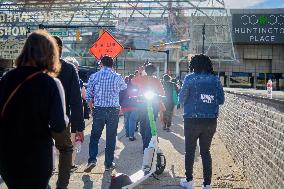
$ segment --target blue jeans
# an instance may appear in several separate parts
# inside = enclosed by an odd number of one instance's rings
[[[126,135],[126,137],[129,137],[129,123],[130,111],[127,111],[123,113],[124,115],[124,124]]]
[[[152,136],[151,132],[150,123],[147,111],[148,110],[145,109],[141,110],[140,115],[140,133],[142,137],[143,145],[143,152],[145,148],[147,148],[150,142]]]
[[[125,125],[126,137],[134,137],[135,130],[138,119],[138,110],[132,110],[130,111],[124,112],[124,123]]]
[[[98,152],[98,147],[99,139],[101,138],[102,132],[104,128],[104,125],[106,125],[106,140],[105,157],[105,161],[104,165],[107,167],[111,166],[114,159],[114,154],[116,143],[117,130],[119,119],[119,109],[114,107],[95,107],[93,110],[93,122],[90,140],[89,147],[89,157],[88,162],[91,163],[96,163],[97,159],[96,159]]]
[[[138,116],[139,114],[137,110],[131,110],[129,114],[128,128],[129,132],[129,137],[134,137],[135,130],[137,121],[138,120]]]

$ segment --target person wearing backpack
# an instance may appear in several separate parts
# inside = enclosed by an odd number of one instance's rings
[[[165,98],[164,102],[166,109],[163,114],[162,125],[163,123],[163,129],[167,131],[168,132],[170,132],[170,126],[171,128],[173,114],[174,108],[178,103],[177,88],[175,83],[171,82],[171,77],[167,74],[166,73],[163,77],[163,85],[165,92],[166,100]]]

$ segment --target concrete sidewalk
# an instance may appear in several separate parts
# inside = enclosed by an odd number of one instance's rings
[[[115,161],[118,168],[111,173],[104,171],[104,159],[105,137],[105,130],[103,133],[103,137],[100,142],[99,152],[97,165],[90,174],[83,173],[88,157],[88,147],[91,128],[91,120],[87,121],[87,125],[85,133],[86,137],[81,152],[78,156],[76,163],[79,165],[79,169],[74,173],[72,175],[70,180],[69,189],[93,189],[108,189],[110,182],[111,174],[118,172],[122,172],[131,175],[140,169],[142,164],[142,143],[140,135],[136,133],[137,140],[132,142],[131,142],[125,137],[123,127],[123,118],[121,118],[119,123],[118,138],[115,154]],[[159,181],[152,177],[148,179],[136,188],[155,189],[163,188],[170,189],[181,189],[179,182],[180,178],[184,177],[184,141],[182,112],[178,111],[174,117],[173,121],[172,132],[169,133],[162,130],[160,125],[158,123],[158,134],[161,148],[166,156],[167,164],[165,172],[158,176]],[[251,188],[249,183],[245,179],[240,170],[235,166],[234,162],[220,139],[217,132],[214,138],[211,151],[213,162],[213,174],[212,187],[215,188],[239,188],[237,189]],[[201,188],[203,180],[202,177],[202,166],[200,157],[196,157],[196,161],[194,167],[194,180],[196,188]],[[57,177],[57,173],[55,173],[50,182],[54,189]],[[0,185],[0,189],[6,189],[3,183]]]
[[[226,91],[228,91],[240,93],[252,95],[263,97],[267,98],[267,91],[265,90],[248,89],[238,88],[227,88],[227,87],[223,89]],[[283,102],[284,98],[284,91],[273,91],[272,94],[273,99],[282,100]]]

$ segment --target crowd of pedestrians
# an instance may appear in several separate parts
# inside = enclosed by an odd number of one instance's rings
[[[58,37],[49,35],[45,30],[36,30],[28,36],[22,51],[16,61],[16,68],[8,72],[0,81],[0,174],[9,189],[27,188],[36,189],[45,189],[49,187],[48,182],[52,175],[54,155],[53,142],[59,152],[58,177],[56,184],[57,189],[67,189],[71,172],[77,169],[75,162],[76,154],[75,150],[76,142],[84,142],[85,119],[92,115],[93,120],[89,146],[89,157],[84,172],[89,173],[97,166],[98,145],[104,129],[106,127],[105,168],[106,172],[115,168],[114,156],[116,145],[117,130],[121,111],[124,117],[125,136],[132,142],[137,138],[136,130],[139,124],[142,140],[141,151],[148,147],[151,137],[151,132],[147,108],[147,104],[138,98],[142,94],[149,92],[166,97],[152,103],[155,121],[160,121],[164,131],[171,132],[172,120],[175,108],[184,107],[185,162],[186,178],[181,179],[180,185],[188,189],[194,188],[192,171],[197,140],[199,140],[200,150],[203,165],[204,189],[210,189],[212,173],[212,162],[210,152],[210,148],[213,136],[216,130],[219,105],[224,104],[224,95],[222,86],[218,78],[214,74],[211,60],[206,55],[197,55],[193,57],[190,63],[191,74],[187,75],[182,86],[181,81],[166,74],[161,79],[156,76],[156,68],[154,64],[147,62],[133,73],[124,78],[113,69],[114,63],[113,59],[106,55],[99,60],[100,70],[90,76],[86,88],[78,76],[79,64],[75,58],[70,57],[62,58],[63,41]],[[30,153],[25,153],[27,145]],[[26,170],[24,174],[18,170]],[[19,158],[19,154],[24,154]]]

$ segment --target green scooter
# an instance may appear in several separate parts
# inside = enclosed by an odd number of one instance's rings
[[[148,146],[144,151],[142,167],[139,171],[130,176],[125,174],[119,173],[112,177],[111,182],[110,189],[131,189],[138,185],[152,175],[156,174],[159,175],[163,173],[166,166],[166,159],[158,145],[157,129],[156,124],[154,117],[153,107],[152,105],[154,100],[158,100],[165,97],[157,95],[150,91],[143,95],[136,97],[132,98],[137,98],[147,102],[147,110],[150,123],[151,133],[152,137]]]

